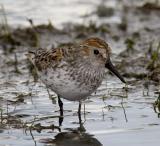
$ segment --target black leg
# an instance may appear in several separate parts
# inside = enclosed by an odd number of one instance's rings
[[[86,131],[83,125],[81,117],[81,101],[79,101],[78,114],[79,122],[79,126],[81,127],[78,128],[80,132],[85,132]]]
[[[63,121],[63,102],[61,100],[59,94],[58,97],[58,102],[60,109],[60,113],[59,122],[59,126],[61,126]]]
[[[81,101],[79,101],[78,114],[79,122],[80,126],[82,122],[81,117]]]
[[[60,109],[60,115],[63,115],[63,102],[61,100],[59,94],[58,96],[58,102]]]

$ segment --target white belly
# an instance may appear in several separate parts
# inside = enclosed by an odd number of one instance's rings
[[[47,87],[53,90],[56,94],[60,95],[60,97],[70,100],[77,100],[77,101],[85,99],[88,96],[93,92],[94,92],[95,89],[93,89],[89,86],[78,86],[81,84],[75,80],[69,75],[67,71],[61,68],[56,69],[58,70],[54,70],[51,68],[46,71],[39,73],[39,75],[43,83],[47,85]]]

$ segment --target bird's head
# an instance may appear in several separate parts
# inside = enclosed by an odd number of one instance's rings
[[[113,65],[110,59],[111,49],[108,44],[104,41],[98,38],[90,38],[84,41],[80,44],[83,56],[84,61],[86,58],[93,66],[97,66],[99,69],[99,67],[103,68],[107,68],[113,73],[124,83],[126,83],[122,76],[120,74],[117,70]]]

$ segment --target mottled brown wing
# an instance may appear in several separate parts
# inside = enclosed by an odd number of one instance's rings
[[[45,49],[38,49],[35,55],[35,64],[36,68],[40,71],[44,70],[50,67],[53,67],[59,64],[63,57],[63,53],[61,48],[53,48],[49,50]]]

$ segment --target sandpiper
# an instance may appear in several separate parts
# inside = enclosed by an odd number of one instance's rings
[[[60,98],[64,98],[68,100],[75,101],[79,101],[79,107],[78,111],[80,114],[81,106],[81,101],[85,99],[90,95],[100,86],[103,79],[105,75],[105,69],[107,68],[113,73],[124,83],[126,83],[123,78],[115,68],[111,62],[110,57],[111,50],[108,44],[104,40],[97,38],[89,38],[78,44],[70,45],[66,45],[62,47],[57,48],[45,49],[42,48],[38,49],[34,52],[30,51],[28,55],[32,62],[36,68],[39,76],[43,83],[49,88],[55,92],[58,96],[58,101],[61,115],[63,115],[63,104]]]

